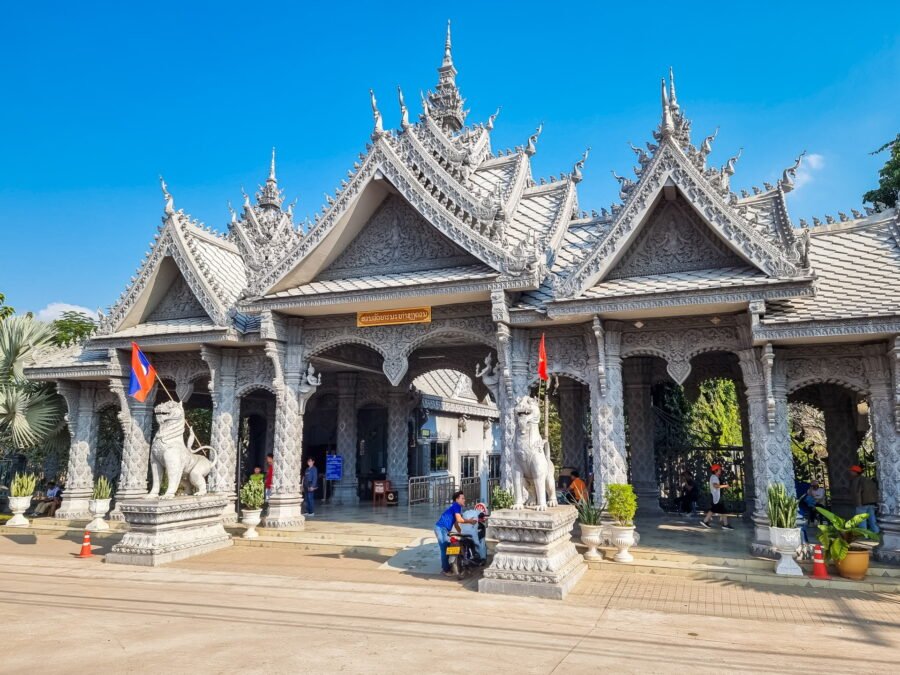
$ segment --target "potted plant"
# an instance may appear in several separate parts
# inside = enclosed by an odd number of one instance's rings
[[[798,505],[798,500],[789,493],[783,484],[778,483],[767,486],[767,511],[769,523],[770,540],[779,555],[775,570],[776,574],[794,576],[803,576],[803,572],[795,560],[795,555],[802,542],[801,530],[796,526]]]
[[[634,535],[635,529],[633,521],[637,508],[637,502],[633,487],[629,484],[609,484],[606,490],[606,511],[615,523],[611,526],[612,536],[612,543],[617,547],[617,552],[612,559],[617,562],[631,562],[634,558],[629,552],[630,547],[634,545],[635,540]]]
[[[572,502],[576,508],[581,532],[580,540],[588,549],[584,556],[585,560],[600,560],[603,556],[596,550],[602,542],[602,526],[601,521],[602,507],[596,507],[586,497]]]
[[[105,476],[100,476],[96,481],[94,485],[92,497],[88,504],[89,509],[94,518],[86,527],[87,531],[99,531],[108,530],[109,526],[105,519],[106,514],[109,512],[112,494],[112,486]]]
[[[867,514],[858,514],[846,520],[823,508],[817,506],[817,510],[827,521],[820,524],[818,538],[823,547],[826,556],[833,561],[840,575],[851,580],[861,580],[865,578],[869,567],[870,549],[855,543],[866,539],[878,541],[879,535],[859,525],[867,520]]]
[[[249,539],[256,538],[259,536],[255,529],[260,523],[262,510],[265,500],[265,490],[263,481],[250,479],[243,484],[240,491],[240,500],[242,507],[242,522],[248,527],[242,536]]]
[[[10,487],[9,507],[14,515],[6,523],[7,526],[14,527],[27,527],[29,523],[28,519],[23,515],[30,505],[36,485],[36,478],[33,473],[23,474],[17,473],[14,478]]]

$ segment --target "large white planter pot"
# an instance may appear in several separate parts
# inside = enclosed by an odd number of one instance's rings
[[[249,539],[257,538],[259,536],[255,528],[260,524],[262,509],[258,509],[256,510],[244,510],[243,513],[241,522],[247,526],[247,530],[243,533],[242,537]]]
[[[801,530],[797,528],[778,528],[769,526],[770,543],[780,555],[775,568],[776,575],[803,576],[803,571],[794,559],[802,541]]]
[[[597,549],[602,543],[602,525],[587,525],[580,522],[581,541],[588,549],[584,556],[585,560],[601,560],[602,556]]]
[[[10,527],[27,527],[29,524],[29,519],[25,518],[24,513],[30,506],[32,499],[32,495],[17,497],[9,496],[9,507],[14,516],[5,523]]]
[[[614,525],[610,527],[612,535],[612,544],[617,547],[617,552],[612,559],[617,562],[631,562],[634,558],[629,552],[630,547],[634,545],[635,541],[635,526],[618,526]]]
[[[91,531],[101,531],[108,530],[109,526],[105,519],[106,514],[110,511],[111,498],[105,499],[91,499],[88,503],[89,511],[95,517],[86,525],[86,530]]]

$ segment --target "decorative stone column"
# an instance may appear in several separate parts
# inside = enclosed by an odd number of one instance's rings
[[[594,502],[602,505],[607,485],[628,483],[625,435],[621,347],[621,333],[617,331],[604,331],[599,319],[594,319],[593,329],[598,349],[590,355],[592,432],[594,484]]]
[[[353,372],[337,373],[338,391],[338,403],[336,445],[337,453],[342,457],[343,467],[342,479],[335,488],[335,499],[338,504],[359,504],[357,470],[357,424],[356,391],[358,374]]]
[[[631,477],[641,510],[645,513],[662,512],[659,502],[659,489],[656,473],[654,426],[652,412],[651,389],[653,365],[652,359],[645,357],[634,357],[627,360],[624,369],[624,407],[628,422],[628,437],[630,452]]]
[[[754,542],[751,547],[754,552],[771,553],[766,506],[768,485],[781,482],[790,490],[794,484],[794,476],[788,424],[786,386],[783,369],[775,363],[774,352],[770,351],[765,361],[755,347],[738,352],[746,391],[753,469],[755,499],[746,506],[752,509],[752,518],[755,528]]]
[[[893,372],[893,389],[891,370],[884,356],[877,354],[878,345],[865,348],[873,354],[865,359],[866,370],[870,384],[869,413],[873,435],[879,491],[879,507],[877,517],[882,537],[882,545],[875,549],[876,559],[900,565],[900,435],[897,430],[897,406],[900,400],[895,399],[898,385],[898,372]],[[888,355],[895,357],[896,348]]]
[[[129,381],[125,378],[111,378],[110,387],[117,396],[120,403],[119,419],[123,433],[122,465],[115,497],[116,506],[109,516],[111,520],[124,520],[120,507],[122,502],[147,496],[147,479],[153,417],[153,403],[155,399],[155,386],[143,403],[127,395]]]
[[[390,387],[388,394],[387,466],[387,477],[390,481],[392,489],[398,489],[399,503],[406,503],[408,496],[408,415],[409,391],[403,387]]]
[[[224,519],[227,524],[237,522],[236,506],[238,489],[236,485],[238,429],[239,425],[239,402],[236,396],[237,350],[203,347],[201,356],[208,364],[210,371],[209,388],[212,400],[211,445],[215,452],[212,470],[208,478],[210,492],[227,496],[228,504],[225,508]]]
[[[584,386],[566,377],[560,384],[559,391],[559,411],[561,426],[562,458],[563,466],[576,468],[584,478],[585,475],[584,466],[584,427],[583,422],[584,416],[582,392]]]
[[[855,397],[851,396],[846,390],[835,385],[821,385],[820,388],[827,446],[829,482],[832,506],[848,514],[853,513],[853,505],[849,489],[849,467],[857,463],[858,439],[856,429]]]
[[[747,401],[745,388],[738,386],[741,381],[736,375],[735,379],[740,416],[744,467],[744,496],[746,508],[744,515],[744,520],[750,520],[752,515],[753,507],[755,500],[755,488],[753,466],[752,446],[750,438],[750,430]],[[699,480],[700,476],[694,479]]]
[[[58,381],[57,390],[66,400],[68,411],[66,417],[69,426],[70,444],[66,481],[61,505],[56,514],[57,519],[72,520],[88,520],[92,518],[87,504],[93,494],[93,468],[95,461],[98,425],[93,410],[95,387],[93,383]]]

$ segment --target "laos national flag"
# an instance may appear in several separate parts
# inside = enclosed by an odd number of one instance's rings
[[[129,395],[133,397],[143,403],[155,384],[156,372],[152,365],[136,343],[132,342],[131,376],[130,381]]]
[[[538,360],[538,375],[540,379],[546,381],[549,379],[547,365],[547,358],[544,333],[542,334],[539,347]]]

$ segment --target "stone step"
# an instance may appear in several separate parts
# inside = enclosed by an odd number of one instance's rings
[[[828,588],[846,590],[900,593],[900,576],[880,576],[870,568],[870,574],[862,581],[852,581],[833,574],[830,580],[812,579],[810,569],[803,569],[807,576],[797,577],[777,575],[772,570],[775,562],[769,561],[769,571],[753,568],[744,568],[694,563],[689,564],[665,560],[650,561],[636,558],[632,563],[618,563],[611,560],[588,561],[589,569],[612,571],[619,573],[629,572],[644,575],[656,575],[698,579],[739,582],[757,584],[801,587]]]

